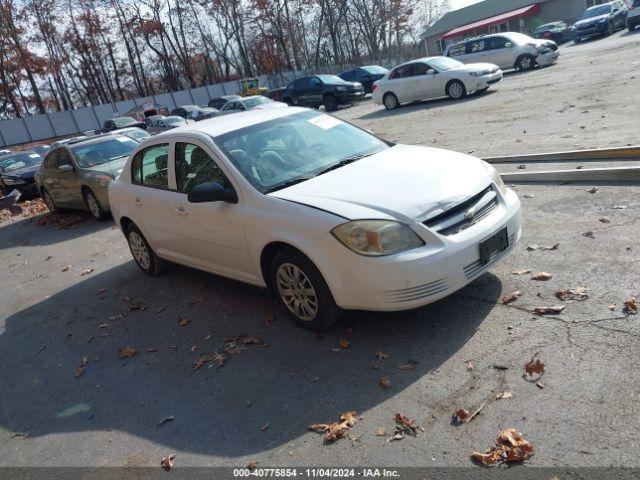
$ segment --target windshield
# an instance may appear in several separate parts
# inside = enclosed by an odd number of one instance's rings
[[[120,127],[133,124],[134,123],[138,123],[132,118],[117,118],[113,120],[116,126]]]
[[[2,157],[0,160],[0,172],[9,172],[13,170],[35,165],[42,163],[42,157],[38,154],[34,152],[22,152],[24,153],[15,154],[8,157]]]
[[[259,96],[251,98],[250,98],[244,101],[244,105],[250,108],[263,104],[272,103],[273,101],[265,97]]]
[[[534,32],[537,33],[556,28],[560,25],[556,24],[545,24],[547,25],[543,25],[537,28],[536,29]]]
[[[609,5],[603,5],[601,6],[593,7],[587,10],[584,14],[582,18],[584,19],[591,18],[608,14],[611,12],[611,6]]]
[[[116,136],[88,144],[76,146],[71,148],[78,165],[83,168],[88,168],[127,156],[138,146],[138,142],[125,136]]]
[[[388,70],[380,66],[368,66],[364,67],[360,67],[368,73],[373,74],[385,74],[389,71]]]
[[[440,71],[446,71],[463,66],[462,62],[450,58],[444,57],[435,57],[437,58],[432,58],[428,60],[429,66],[436,69]]]
[[[305,111],[236,130],[214,138],[214,140],[234,165],[251,184],[263,194],[283,187],[293,181],[307,179],[351,157],[372,154],[390,147],[387,144],[367,132],[355,127],[332,116],[312,111]]]
[[[175,117],[166,117],[164,120],[167,125],[173,126],[177,126],[182,125],[186,123],[186,121],[181,117],[173,116]]]
[[[211,101],[209,105],[211,107],[220,110],[227,102],[227,100],[222,98],[218,98]]]
[[[126,132],[122,132],[122,134],[134,139],[141,139],[146,138],[152,136],[147,132],[139,128],[135,128],[137,129],[127,130]]]

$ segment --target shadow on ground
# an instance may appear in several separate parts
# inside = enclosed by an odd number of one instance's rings
[[[269,303],[263,290],[176,265],[163,277],[151,278],[143,275],[131,261],[89,278],[7,318],[4,332],[0,330],[0,360],[4,389],[0,399],[0,424],[11,431],[27,433],[30,438],[56,433],[92,430],[120,430],[180,450],[236,457],[277,447],[305,433],[309,424],[336,420],[342,411],[365,411],[391,398],[448,360],[472,337],[501,293],[500,279],[487,273],[460,293],[419,310],[394,314],[349,312],[341,325],[321,335],[295,327],[278,309]],[[239,334],[256,335],[268,343],[268,347],[250,346],[220,369],[210,365],[193,371],[194,360],[203,353],[211,353],[228,339]],[[393,388],[385,391],[378,386],[379,377],[393,374]],[[134,358],[120,359],[117,351],[125,346],[138,349]],[[83,376],[74,379],[74,372],[85,355],[88,359]],[[334,353],[340,337],[348,338],[352,346]],[[127,311],[131,303],[144,302],[146,310]],[[387,361],[375,360],[377,350],[391,355]],[[158,428],[158,421],[173,414],[176,419]],[[415,364],[414,371],[399,371],[400,364]],[[179,319],[189,319],[187,326],[179,326]],[[273,323],[264,321],[274,314]]]

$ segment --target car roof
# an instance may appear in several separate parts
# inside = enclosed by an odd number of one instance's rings
[[[271,120],[282,118],[298,113],[309,110],[309,109],[298,107],[289,107],[287,108],[259,109],[253,109],[234,114],[215,117],[181,127],[155,135],[153,139],[171,136],[181,133],[203,133],[215,137],[237,130]]]
[[[449,59],[449,57],[445,57],[440,55],[441,56],[433,56],[414,59],[396,66],[393,69],[403,66],[419,62],[423,63],[432,60],[441,58],[445,58]]]
[[[122,137],[127,139],[131,139],[125,135],[118,133],[120,131],[116,130],[116,131],[97,135],[76,141],[69,142],[65,144],[59,146],[67,147],[74,146],[74,147],[87,145],[95,143],[99,143],[107,139],[118,137]]]

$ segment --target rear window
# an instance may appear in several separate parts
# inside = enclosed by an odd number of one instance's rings
[[[366,67],[361,67],[362,69],[363,70],[370,74],[385,74],[389,71],[387,69],[380,66],[368,66]]]
[[[462,43],[461,44],[457,44],[450,47],[447,56],[452,57],[460,56],[465,54],[465,45],[466,44]]]

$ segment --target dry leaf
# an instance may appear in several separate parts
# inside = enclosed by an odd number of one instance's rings
[[[150,347],[145,350],[149,353],[154,353],[158,351],[158,349],[154,347]]]
[[[263,432],[265,431],[269,428],[270,424],[268,423],[266,424],[265,424],[259,429]]]
[[[183,318],[178,321],[179,326],[185,326],[189,324],[190,322],[190,320],[185,318]]]
[[[253,460],[247,464],[247,469],[250,471],[252,471],[256,469],[260,461],[261,460]]]
[[[147,309],[147,305],[141,302],[130,302],[128,309],[130,311],[143,311]]]
[[[388,376],[384,376],[380,378],[378,383],[383,389],[387,389],[390,388],[390,377]]]
[[[568,289],[557,291],[555,294],[556,298],[563,300],[572,300],[583,301],[589,298],[587,294],[588,289],[585,287],[577,287],[573,289]]]
[[[539,272],[531,277],[532,280],[543,281],[547,281],[551,279],[552,277],[552,275],[548,273],[544,272]]]
[[[199,356],[194,362],[193,366],[193,370],[197,370],[201,368],[208,363],[211,359],[210,355],[206,354]]]
[[[473,371],[475,368],[475,366],[473,362],[471,361],[469,361],[465,363],[467,371]]]
[[[162,457],[161,462],[161,466],[164,470],[168,471],[172,469],[173,465],[173,462],[176,457],[176,455],[175,454],[171,454],[166,457]]]
[[[381,427],[377,429],[376,436],[379,436],[384,437],[388,435],[385,429]]]
[[[270,315],[266,315],[264,321],[265,325],[269,326],[275,322],[276,318],[275,316],[268,314]]]
[[[118,356],[121,358],[128,358],[132,357],[136,355],[137,351],[135,348],[129,347],[124,347],[118,351]]]
[[[512,396],[514,395],[510,392],[508,391],[501,391],[496,394],[496,399],[506,399],[514,397]]]
[[[517,275],[522,275],[531,273],[531,270],[529,269],[521,269],[523,270],[519,270],[511,272],[512,274]]]
[[[582,236],[593,239],[595,238],[594,232],[592,231],[588,231],[584,233],[583,232]]]
[[[382,351],[378,351],[375,355],[375,358],[379,360],[384,360],[389,358],[389,355],[386,353]]]
[[[341,422],[333,422],[329,424],[315,424],[308,427],[309,429],[317,432],[324,433],[324,441],[328,443],[334,442],[339,439],[344,437],[345,434],[354,426],[357,421],[356,412],[344,412],[340,417]]]
[[[453,419],[456,424],[460,424],[465,423],[470,416],[470,412],[464,409],[457,409],[453,416]]]
[[[407,417],[400,413],[395,413],[394,419],[397,425],[396,428],[396,434],[400,433],[405,434],[409,434],[416,437],[418,428],[416,424],[415,426],[415,421],[411,420]]]
[[[71,267],[71,265],[68,265],[64,267],[61,270],[61,272],[65,272],[69,270]]]
[[[545,365],[540,361],[537,352],[528,363],[524,365],[525,372],[524,377],[528,380],[537,380],[543,375],[545,370]]]
[[[623,311],[628,314],[632,314],[634,315],[638,313],[638,306],[635,297],[632,297],[627,300],[624,303],[623,307]]]
[[[219,368],[220,368],[225,365],[228,358],[228,356],[224,354],[216,354],[213,359],[214,364]]]
[[[536,386],[541,389],[544,389],[544,385],[541,381],[537,381],[539,382],[536,382]]]
[[[157,423],[157,427],[159,428],[163,426],[166,423],[174,420],[175,419],[174,415],[172,415],[164,418]]]
[[[248,348],[244,347],[246,346],[238,345],[232,342],[229,346],[225,348],[225,353],[226,353],[230,355],[238,355],[245,351]]]
[[[524,292],[518,291],[513,292],[513,293],[506,295],[501,298],[501,302],[505,305],[509,304],[513,302],[519,298],[523,293]]]
[[[259,337],[255,336],[251,337],[249,337],[241,341],[245,345],[265,345],[265,344]]]
[[[100,288],[97,292],[97,294],[100,294],[98,295],[108,292],[109,289],[107,288]]]
[[[340,338],[339,340],[339,344],[340,348],[345,349],[349,347],[350,346],[350,342],[346,339],[344,338]]]
[[[94,271],[94,268],[90,268],[83,270],[80,275],[80,276],[84,276],[90,274]]]
[[[77,367],[74,374],[74,378],[77,378],[83,375],[85,371],[84,367],[80,366],[78,367]]]
[[[496,443],[491,449],[484,453],[472,452],[471,457],[474,461],[487,465],[494,465],[500,463],[521,462],[531,457],[534,453],[534,446],[524,438],[522,434],[513,429],[505,429],[500,431],[499,437],[497,438]]]
[[[560,313],[566,308],[563,306],[552,306],[548,307],[538,307],[534,309],[534,314],[539,315],[537,316],[556,314]]]
[[[190,301],[189,302],[190,305],[194,305],[202,302],[204,300],[201,298],[197,298],[199,299],[195,299]]]
[[[415,370],[416,366],[415,364],[411,363],[412,364],[407,364],[399,365],[397,368],[404,371],[413,370]]]
[[[599,220],[601,223],[607,224],[610,223],[610,220],[606,217],[603,217],[599,218]]]
[[[594,194],[600,189],[597,187],[593,187],[592,189],[588,190],[588,193]]]

